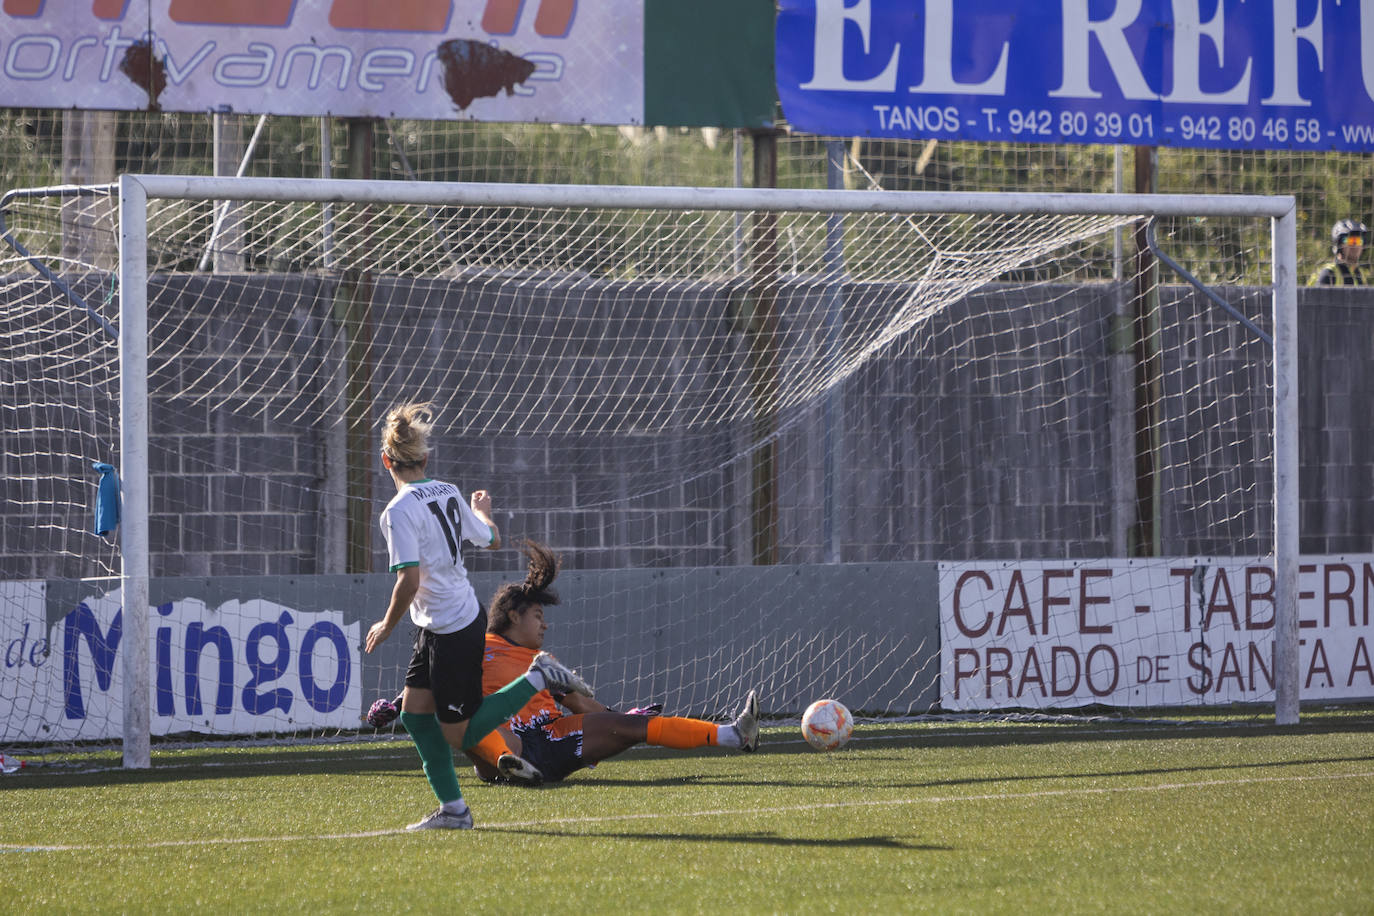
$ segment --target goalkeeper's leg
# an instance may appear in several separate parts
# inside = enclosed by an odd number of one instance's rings
[[[535,686],[527,676],[521,676],[497,691],[486,696],[472,717],[466,721],[466,729],[457,747],[465,751],[472,749],[497,728],[506,722],[543,688]]]
[[[615,755],[638,743],[678,749],[688,749],[706,746],[730,747],[750,752],[757,748],[759,740],[758,702],[756,692],[751,689],[739,714],[731,724],[723,725],[693,718],[656,716],[650,717],[613,713],[595,713],[584,716],[583,758],[590,764]]]

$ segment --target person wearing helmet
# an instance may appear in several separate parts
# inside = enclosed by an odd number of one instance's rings
[[[1309,285],[1325,286],[1329,285],[1342,286],[1353,285],[1362,286],[1368,284],[1365,274],[1359,263],[1368,229],[1364,224],[1351,219],[1342,219],[1334,224],[1331,234],[1333,260],[1316,272],[1309,281]]]

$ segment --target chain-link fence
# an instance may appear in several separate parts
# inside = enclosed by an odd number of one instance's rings
[[[0,184],[3,188],[107,181],[124,172],[175,174],[240,174],[268,177],[362,177],[428,180],[707,186],[754,185],[755,142],[748,133],[723,130],[413,121],[353,122],[337,119],[142,112],[91,112],[11,109],[0,111]],[[898,190],[1084,192],[1134,191],[1139,186],[1166,193],[1293,194],[1298,199],[1300,264],[1305,275],[1330,258],[1330,226],[1347,216],[1367,222],[1374,216],[1374,162],[1365,155],[1341,153],[1224,151],[1162,148],[1146,159],[1127,147],[849,139],[842,140],[844,186]],[[827,187],[829,139],[783,132],[777,136],[776,184],[783,188]],[[1173,241],[1192,262],[1226,263],[1226,253],[1206,249],[1219,242],[1206,235]],[[1246,275],[1244,265],[1204,270],[1215,282],[1264,281]],[[1137,175],[1137,162],[1149,162],[1154,175]]]

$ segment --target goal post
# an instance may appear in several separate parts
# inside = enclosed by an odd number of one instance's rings
[[[1274,439],[1275,515],[1274,553],[1278,601],[1275,614],[1276,722],[1281,725],[1297,724],[1299,713],[1300,662],[1298,648],[1299,501],[1298,393],[1296,203],[1272,215],[1274,356]]]
[[[1172,227],[1165,239],[1195,255],[1224,240],[1230,261],[1204,273],[1273,333],[1272,353],[1231,318],[1183,292],[1169,292],[1167,328],[1133,327],[1169,354],[1162,419],[1134,437],[1151,464],[1166,557],[1261,557],[1273,567],[1273,666],[1257,661],[1277,723],[1298,721],[1297,227],[1293,197],[906,192],[450,183],[124,175],[106,225],[118,248],[118,368],[92,387],[117,394],[116,420],[99,400],[80,409],[95,441],[117,440],[124,497],[118,560],[79,561],[79,546],[57,545],[79,576],[117,574],[124,609],[153,605],[150,582],[162,577],[359,575],[386,568],[378,540],[351,545],[372,567],[339,568],[336,540],[356,514],[370,524],[386,497],[373,454],[379,411],[404,398],[437,399],[444,432],[437,475],[494,491],[504,534],[548,541],[568,562],[560,584],[590,600],[606,619],[570,621],[555,651],[644,702],[668,695],[683,712],[722,714],[742,688],[763,682],[777,712],[797,712],[824,691],[864,712],[905,715],[938,708],[938,647],[824,602],[892,592],[916,563],[1100,560],[1109,556],[1122,506],[1142,503],[1112,490],[1105,424],[1123,418],[1109,406],[1121,317],[1112,315],[1113,231],[1152,218]],[[237,629],[215,617],[184,625],[179,607],[122,618],[124,765],[148,766],[150,735],[215,723],[211,668],[251,638],[222,718],[274,715],[272,691],[244,686],[284,676],[287,648],[322,647],[315,662],[291,661],[295,707],[262,731],[328,733],[305,702],[337,706],[324,665],[342,677],[357,619],[268,603],[250,588],[225,606],[263,605]],[[235,272],[205,271],[217,207],[230,200],[241,218]],[[19,323],[63,297],[40,284],[0,286]],[[736,226],[763,213],[777,226],[766,255]],[[477,576],[515,569],[509,557],[472,560]],[[848,578],[839,586],[810,574],[839,558]],[[735,575],[760,556],[777,556],[779,570]],[[399,690],[399,672],[387,671],[363,690]],[[95,636],[113,643],[111,624],[96,611]],[[63,263],[58,271],[84,278],[86,266]],[[41,238],[46,216],[25,224]]]
[[[148,613],[139,611],[149,607],[150,545],[148,441],[149,437],[147,283],[147,193],[136,177],[125,175],[118,180],[119,236],[119,431],[122,462],[120,538],[121,553],[120,590],[124,610],[124,645],[123,759],[125,768],[148,768],[151,764],[150,718],[147,700],[150,694],[150,662],[148,650]]]

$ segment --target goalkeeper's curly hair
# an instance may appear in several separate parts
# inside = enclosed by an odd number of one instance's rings
[[[513,625],[512,613],[522,613],[533,606],[552,606],[561,603],[558,594],[549,587],[557,576],[559,569],[559,560],[548,546],[538,542],[525,540],[519,546],[528,559],[526,579],[521,583],[506,582],[500,586],[493,597],[488,616],[488,632],[502,634]]]

